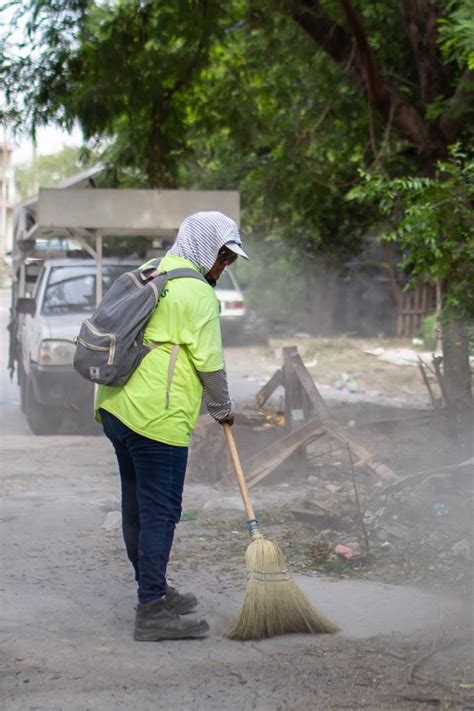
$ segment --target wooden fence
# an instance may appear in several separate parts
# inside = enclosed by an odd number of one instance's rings
[[[410,338],[416,336],[420,329],[423,321],[425,317],[433,313],[435,306],[435,292],[433,287],[428,285],[419,285],[416,289],[402,293],[401,298],[401,303],[398,309],[397,318],[397,337]]]

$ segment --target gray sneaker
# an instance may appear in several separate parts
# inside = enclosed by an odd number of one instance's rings
[[[191,593],[180,593],[174,588],[167,585],[167,588],[165,600],[168,607],[179,615],[184,615],[192,611],[197,605],[198,601],[195,595]]]
[[[209,625],[205,620],[189,619],[183,619],[168,606],[165,598],[160,598],[146,604],[138,604],[136,613],[134,639],[138,641],[157,641],[171,639],[198,638],[205,636],[209,629]]]

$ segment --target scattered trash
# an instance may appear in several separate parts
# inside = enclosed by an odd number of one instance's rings
[[[120,528],[122,520],[122,516],[120,511],[110,511],[107,515],[103,524],[101,528],[107,531],[111,531]]]
[[[318,365],[318,359],[314,359],[308,362],[304,362],[305,367],[309,368],[310,367],[314,367]]]
[[[327,490],[332,493],[336,493],[342,490],[344,486],[325,482],[324,485]]]
[[[410,529],[406,526],[397,522],[392,520],[391,523],[381,522],[379,530],[377,534],[379,540],[383,540],[404,539],[409,535]]]
[[[423,339],[418,337],[414,337],[413,339],[412,337],[412,344],[416,346],[419,345],[424,345],[424,341]]]
[[[382,347],[380,347],[370,350],[363,350],[363,354],[364,353],[369,355],[380,356],[385,352],[385,349]]]
[[[347,560],[350,560],[360,555],[360,551],[343,544],[337,544],[335,548],[335,552],[337,556],[341,557]]]
[[[436,516],[443,516],[447,515],[449,511],[448,510],[447,506],[439,502],[433,502],[432,507],[433,514]]]
[[[344,392],[355,393],[359,392],[356,381],[353,375],[346,373],[341,373],[342,382],[336,385],[337,389]]]
[[[388,552],[394,549],[394,545],[391,541],[387,540],[386,540],[380,546],[383,551]]]

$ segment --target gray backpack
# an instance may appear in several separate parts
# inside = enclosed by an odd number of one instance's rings
[[[148,346],[143,344],[143,335],[147,321],[157,305],[163,289],[169,280],[182,277],[195,278],[207,282],[201,274],[191,269],[177,269],[166,272],[159,273],[155,265],[143,270],[137,269],[123,274],[112,284],[90,319],[83,321],[79,334],[75,340],[76,346],[73,363],[76,370],[83,378],[98,384],[121,385],[126,382],[146,355],[159,343]]]

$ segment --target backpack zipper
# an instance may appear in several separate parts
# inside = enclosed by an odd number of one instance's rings
[[[101,332],[93,326],[89,320],[85,320],[84,323],[89,330],[93,333],[98,336],[105,336],[110,338],[110,350],[105,347],[101,347],[97,346],[96,349],[104,349],[109,351],[108,365],[112,365],[114,360],[115,355],[116,343],[116,338],[114,334]]]
[[[89,349],[95,350],[98,351],[104,351],[108,352],[109,348],[104,346],[100,346],[94,345],[89,343],[80,337],[78,335],[76,338],[76,342],[80,343],[80,344]]]

